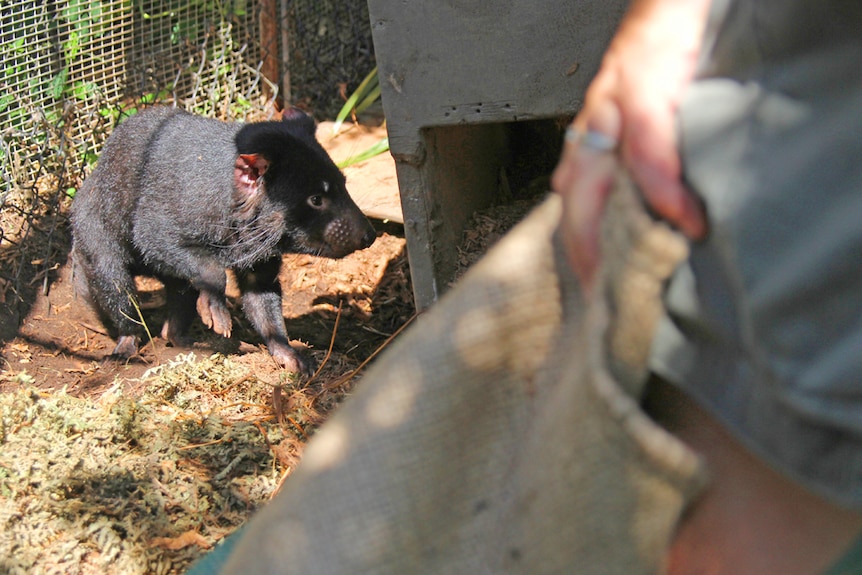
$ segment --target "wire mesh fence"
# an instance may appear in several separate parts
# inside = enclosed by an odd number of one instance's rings
[[[375,65],[368,10],[365,1],[317,0],[285,0],[282,21],[289,38],[285,67],[289,70],[291,100],[314,108],[323,116],[334,117],[343,103],[345,89],[348,95]]]
[[[340,95],[354,87],[374,65],[367,6],[362,0],[0,0],[0,257],[0,306],[27,301],[31,292],[47,284],[68,250],[64,210],[84,176],[91,170],[111,129],[126,115],[154,102],[169,103],[203,115],[225,119],[251,120],[271,117],[284,102],[298,103],[322,116],[334,114],[342,100]]]

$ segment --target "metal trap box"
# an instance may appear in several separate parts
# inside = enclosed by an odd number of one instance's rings
[[[396,167],[417,309],[427,309],[445,290],[456,266],[457,246],[465,224],[473,212],[491,205],[498,198],[501,167],[511,159],[512,135],[506,126],[520,121],[572,116],[580,107],[586,87],[598,68],[603,53],[628,3],[623,0],[576,0],[568,3],[549,0],[443,0],[430,2],[406,0],[368,0],[369,12],[390,146]]]

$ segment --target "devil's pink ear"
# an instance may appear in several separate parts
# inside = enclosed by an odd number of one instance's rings
[[[234,183],[237,190],[244,196],[252,196],[258,192],[261,184],[261,178],[268,169],[269,163],[261,154],[242,154],[237,157],[234,169]]]
[[[304,138],[315,139],[316,125],[314,118],[302,110],[296,107],[290,107],[282,111],[282,121],[287,128],[294,134]]]
[[[299,108],[294,106],[285,109],[281,111],[282,120],[288,121],[306,118],[308,114]]]

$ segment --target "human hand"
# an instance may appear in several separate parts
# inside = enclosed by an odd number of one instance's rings
[[[685,90],[693,75],[709,2],[705,0],[639,0],[632,5],[605,55],[600,70],[587,91],[584,105],[570,129],[581,137],[567,138],[562,156],[553,177],[552,186],[563,198],[562,234],[571,263],[586,287],[590,287],[599,258],[598,239],[600,218],[619,165],[627,169],[643,194],[646,204],[657,214],[677,227],[691,239],[700,239],[706,234],[706,219],[701,204],[682,183],[675,128],[676,112]],[[584,144],[583,134],[599,133],[618,145],[613,151]]]

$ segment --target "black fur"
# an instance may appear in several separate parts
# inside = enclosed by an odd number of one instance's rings
[[[235,271],[242,293],[243,311],[266,342],[273,357],[289,370],[308,372],[309,366],[289,345],[281,307],[281,294],[278,278],[282,252],[307,253],[337,258],[369,246],[376,239],[374,229],[346,192],[344,177],[314,137],[314,121],[302,112],[288,111],[284,120],[243,125],[198,117],[174,108],[152,108],[129,118],[117,127],[106,144],[97,167],[79,190],[72,207],[75,269],[79,290],[85,293],[118,340],[114,355],[126,358],[134,355],[143,332],[133,303],[135,274],[154,275],[166,284],[169,313],[161,334],[175,343],[182,343],[196,310],[206,325],[229,338],[232,325],[225,301],[226,268]]]

